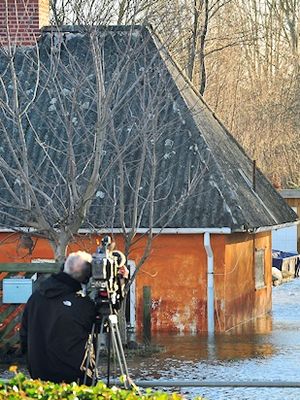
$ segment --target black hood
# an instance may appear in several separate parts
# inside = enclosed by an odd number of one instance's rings
[[[58,297],[65,294],[75,292],[81,290],[81,284],[77,281],[64,272],[60,272],[60,273],[52,275],[52,276],[42,283],[39,289],[40,294],[48,298],[53,298]]]
[[[48,278],[41,285],[30,297],[25,307],[20,332],[22,351],[27,353],[28,369],[33,380],[39,378],[45,381],[62,382],[70,383],[79,380],[82,384],[84,374],[80,367],[84,358],[86,344],[96,318],[96,312],[95,305],[88,296],[84,297],[76,294],[81,287],[78,282],[65,273],[59,273]]]

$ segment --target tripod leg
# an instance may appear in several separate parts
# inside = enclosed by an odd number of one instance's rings
[[[108,340],[108,344],[107,342],[108,348],[108,352],[107,369],[107,387],[110,387],[110,375],[111,357],[111,328],[109,325]]]
[[[125,378],[124,387],[127,389],[131,386],[135,387],[134,382],[130,379],[128,368],[124,351],[121,337],[118,324],[117,317],[117,316],[112,315],[114,316],[110,316],[110,322],[114,329],[115,347],[116,345],[117,351],[119,364],[122,375],[126,377]],[[124,371],[125,369],[125,373],[124,375]]]
[[[99,343],[100,337],[98,329],[96,332],[95,344],[96,342],[96,353],[95,362],[92,379],[92,386],[95,386],[96,382],[97,384],[98,376],[98,362],[100,350],[100,346]]]
[[[120,354],[116,337],[115,328],[114,322],[113,324],[111,320],[110,321],[110,329],[112,342],[114,351],[115,351],[118,361],[120,369],[121,374],[122,376],[124,375],[124,371]]]
[[[117,321],[117,317],[116,315],[112,315],[109,317],[109,321],[111,329],[111,335],[113,343],[114,349],[116,353],[120,369],[121,374],[124,379],[125,376],[124,385],[125,389],[129,389],[129,386],[132,385],[129,375],[127,364],[122,344],[120,333],[118,327]],[[124,372],[125,369],[125,374]]]
[[[85,370],[83,384],[86,385],[87,381],[87,374],[90,362],[92,349],[93,343],[93,338],[95,330],[95,324],[93,324],[91,334],[88,339],[87,350],[87,357],[85,366]]]
[[[121,357],[123,364],[125,370],[126,378],[129,378],[129,373],[127,364],[125,356],[123,347],[120,333],[119,328],[117,323],[115,327],[117,340]]]

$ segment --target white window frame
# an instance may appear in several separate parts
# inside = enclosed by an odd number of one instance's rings
[[[129,290],[130,302],[130,327],[131,327],[135,329],[136,327],[136,284],[135,280],[134,280],[131,285]],[[131,277],[134,273],[136,269],[136,265],[134,261],[129,259],[127,265],[130,272]]]
[[[265,249],[261,248],[259,249],[255,249],[254,260],[254,264],[255,284],[255,288],[256,290],[261,289],[266,287],[265,278]],[[258,268],[262,268],[262,271],[260,270],[258,275]],[[258,265],[258,262],[262,262],[262,265]],[[259,261],[258,257],[262,257]]]

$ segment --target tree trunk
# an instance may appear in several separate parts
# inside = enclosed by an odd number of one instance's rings
[[[199,7],[196,0],[194,0],[193,15],[193,21],[192,36],[190,40],[190,45],[188,61],[187,66],[187,70],[188,78],[192,81],[193,81],[195,62],[198,33],[199,15],[199,11],[198,7]]]
[[[205,95],[204,94],[206,87],[206,81],[207,77],[206,75],[205,54],[205,43],[208,29],[209,17],[209,13],[208,0],[205,0],[204,5],[205,6],[204,11],[204,18],[203,27],[200,38],[199,62],[200,66],[200,80],[199,91],[201,95]]]
[[[64,231],[63,233],[59,233],[57,237],[51,241],[51,245],[53,249],[56,262],[63,263],[65,259],[68,245],[70,240],[70,237]]]

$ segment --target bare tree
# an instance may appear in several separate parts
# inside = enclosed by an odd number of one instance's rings
[[[149,45],[150,35],[144,35],[143,31],[127,27],[126,35],[113,29],[98,29],[62,31],[56,29],[45,32],[39,45],[26,50],[9,47],[1,49],[1,62],[0,83],[3,89],[0,99],[2,150],[0,157],[0,176],[5,194],[0,200],[3,225],[15,229],[28,228],[31,234],[47,238],[51,243],[57,260],[63,260],[68,244],[83,225],[93,229],[120,227],[125,235],[127,255],[136,239],[138,228],[144,227],[147,238],[144,254],[138,264],[138,270],[149,254],[153,237],[152,227],[163,228],[191,195],[199,183],[203,166],[199,160],[185,177],[185,184],[161,215],[160,208],[170,195],[172,186],[165,191],[161,189],[170,178],[175,168],[179,167],[175,161],[169,163],[165,160],[176,153],[176,148],[164,153],[165,137],[169,132],[169,143],[173,142],[181,122],[179,113],[174,112],[170,123],[170,114],[175,100],[168,91],[171,77],[161,63],[158,53]]]
[[[63,258],[67,244],[84,222],[92,230],[95,222],[89,217],[104,198],[109,200],[109,209],[105,211],[106,221],[102,217],[99,226],[110,228],[118,226],[124,234],[127,254],[139,238],[138,229],[146,227],[147,242],[141,264],[149,254],[153,237],[152,227],[168,225],[168,215],[161,221],[154,213],[169,195],[160,189],[171,176],[170,168],[163,177],[160,173],[164,155],[158,153],[158,148],[163,148],[163,133],[176,128],[181,117],[173,115],[173,127],[164,115],[170,111],[172,101],[166,95],[170,77],[158,67],[157,61],[147,53],[147,42],[137,39],[133,27],[122,43],[122,50],[109,31],[102,28],[101,35],[95,33],[97,29],[78,30],[75,26],[72,33],[48,30],[43,45],[24,52],[11,46],[1,49],[1,116],[0,127],[3,139],[0,176],[8,197],[1,200],[3,208],[2,213],[11,226],[26,225],[38,235],[50,238],[57,258]],[[172,53],[199,90],[219,113],[240,141],[268,175],[279,174],[289,185],[299,185],[299,90],[299,59],[298,54],[299,2],[290,0],[272,1],[252,0],[246,4],[239,0],[163,1],[129,0],[101,2],[101,7],[94,1],[52,0],[54,25],[73,23],[104,26],[112,22],[123,24],[148,21],[159,31],[162,42]],[[199,170],[186,181],[188,190],[182,191],[175,200],[169,214],[181,206],[182,201],[193,194]],[[86,36],[88,45],[87,60],[72,48],[72,35],[81,40]],[[41,154],[36,166],[32,160],[32,152]],[[106,44],[110,40],[115,53],[114,58]],[[109,69],[105,60],[111,56],[113,68]],[[167,153],[170,158],[177,150],[173,148]],[[110,163],[106,159],[106,153],[111,155]],[[139,117],[133,111],[139,109]],[[136,153],[134,162],[130,158]],[[277,162],[283,157],[285,162]]]
[[[188,77],[195,85],[198,89],[200,94],[204,94],[207,82],[206,59],[210,54],[217,53],[228,47],[237,45],[241,43],[243,38],[239,37],[230,37],[230,35],[219,35],[216,29],[216,21],[218,17],[230,4],[232,0],[199,0],[179,1],[172,3],[173,7],[164,2],[161,8],[165,17],[162,25],[158,27],[158,30],[163,37],[168,33],[171,26],[175,27],[176,37],[177,40],[172,40],[169,45],[169,48],[185,70]],[[153,24],[156,26],[154,18]]]
[[[140,0],[118,0],[116,1],[106,0],[99,2],[99,0],[51,0],[51,7],[53,19],[53,23],[58,26],[66,24],[88,25],[111,24],[123,25],[141,23],[146,20],[158,1]]]

